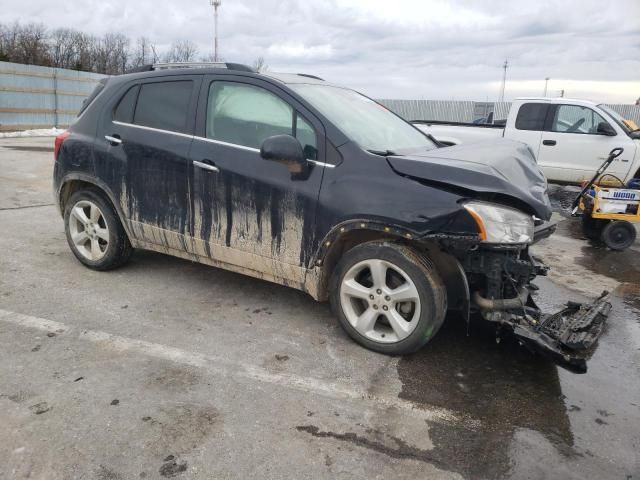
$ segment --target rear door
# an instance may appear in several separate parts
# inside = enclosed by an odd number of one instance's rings
[[[260,79],[226,75],[206,77],[201,88],[196,133],[190,155],[193,165],[193,227],[196,251],[199,255],[234,265],[244,272],[267,278],[275,277],[302,284],[305,269],[319,241],[314,236],[316,207],[324,167],[321,162],[325,155],[325,136],[323,126],[317,118],[284,90]],[[290,173],[285,165],[260,158],[260,146],[267,137],[281,134],[295,135],[303,146],[311,168],[306,177]]]
[[[120,200],[122,210],[130,224],[131,230],[138,240],[176,250],[187,250],[191,235],[190,224],[190,186],[191,163],[188,157],[195,120],[196,105],[201,76],[169,76],[142,80],[128,87],[114,107],[101,131],[105,133],[97,140],[106,144],[108,162],[104,163],[100,177],[107,178],[110,185]]]
[[[593,109],[585,106],[564,104],[552,106],[551,120],[543,133],[538,162],[547,176],[551,180],[573,183],[578,183],[590,180],[613,148],[625,146],[627,139],[619,136],[608,136],[597,133],[598,123],[607,121]],[[607,171],[623,180],[630,169],[633,152],[626,152],[611,164]]]

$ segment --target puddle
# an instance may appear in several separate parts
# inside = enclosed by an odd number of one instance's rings
[[[433,341],[417,353],[399,360],[398,371],[402,386],[400,397],[414,402],[443,407],[479,420],[481,424],[477,429],[462,424],[458,426],[429,424],[429,435],[434,444],[433,456],[467,478],[501,478],[510,471],[509,447],[517,429],[526,428],[539,432],[565,456],[575,456],[573,437],[556,366],[542,358],[534,356],[519,346],[511,339],[505,339],[496,346],[493,325],[472,322],[471,336],[466,336],[466,326],[463,321],[454,318],[448,320]]]

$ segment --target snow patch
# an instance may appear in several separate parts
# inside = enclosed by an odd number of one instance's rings
[[[11,132],[0,132],[0,138],[8,138],[31,137],[54,137],[65,131],[65,129],[53,128],[48,129],[41,129],[27,130]]]

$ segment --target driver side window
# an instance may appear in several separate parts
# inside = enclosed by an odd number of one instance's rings
[[[300,142],[308,159],[317,159],[317,150],[316,135],[313,127],[286,102],[266,89],[247,84],[221,81],[215,81],[210,85],[208,99],[206,126],[206,136],[211,139],[237,145],[259,149],[266,138],[276,135],[294,135]]]
[[[552,132],[587,134],[597,134],[597,129],[599,122],[606,122],[598,113],[587,107],[572,105],[559,105],[556,111],[551,128]]]

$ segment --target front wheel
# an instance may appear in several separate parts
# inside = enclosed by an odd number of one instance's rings
[[[330,291],[330,301],[341,325],[352,339],[369,349],[386,354],[406,354],[417,350],[427,343],[437,332],[444,321],[446,310],[446,290],[435,268],[431,262],[409,247],[388,242],[376,241],[357,246],[347,252],[340,261],[332,277]]]

